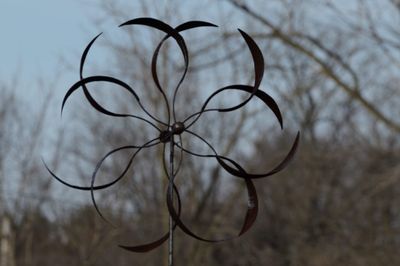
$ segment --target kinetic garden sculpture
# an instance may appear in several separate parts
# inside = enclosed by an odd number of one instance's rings
[[[258,202],[256,188],[251,180],[270,176],[284,169],[294,156],[299,142],[299,133],[298,133],[290,150],[282,161],[270,171],[265,173],[250,173],[237,162],[225,156],[220,155],[207,140],[191,130],[191,128],[205,112],[230,112],[238,109],[249,103],[254,97],[258,98],[273,112],[282,129],[283,123],[280,110],[273,98],[259,88],[264,72],[264,61],[262,53],[253,39],[239,28],[239,32],[251,53],[254,64],[254,85],[234,84],[218,89],[207,98],[200,110],[192,114],[182,121],[177,121],[176,99],[181,85],[188,70],[189,62],[188,52],[185,41],[179,32],[201,27],[217,27],[216,25],[202,21],[189,21],[174,28],[158,20],[151,18],[137,18],[123,23],[118,27],[125,27],[137,25],[147,26],[162,31],[165,35],[156,48],[152,58],[151,71],[155,83],[166,106],[168,121],[162,121],[149,112],[143,105],[139,97],[133,88],[121,80],[108,76],[96,76],[84,77],[83,72],[86,58],[92,46],[102,33],[96,36],[88,45],[82,55],[80,65],[80,80],[67,91],[62,104],[61,113],[69,97],[81,87],[87,100],[93,108],[99,112],[109,116],[120,117],[129,117],[142,120],[159,131],[159,135],[140,146],[133,145],[120,147],[110,151],[98,162],[92,174],[91,186],[79,186],[68,183],[58,176],[46,165],[47,170],[57,180],[63,184],[74,189],[89,191],[95,208],[101,217],[105,219],[99,209],[94,196],[94,191],[105,189],[115,184],[125,176],[133,162],[136,155],[143,149],[157,145],[164,145],[164,165],[165,173],[169,180],[166,198],[166,202],[170,217],[169,224],[169,231],[158,239],[145,244],[130,246],[119,246],[133,252],[145,252],[155,249],[169,239],[169,265],[173,264],[173,231],[178,228],[188,235],[198,240],[209,242],[220,242],[228,239],[207,239],[194,233],[180,218],[181,210],[181,202],[178,189],[175,185],[174,180],[179,170],[179,164],[175,169],[174,154],[175,149],[182,153],[201,158],[214,158],[225,171],[234,176],[243,180],[247,188],[248,200],[248,207],[241,229],[235,237],[241,236],[250,229],[256,219],[258,211]],[[149,118],[144,118],[136,115],[112,112],[101,105],[93,98],[86,86],[88,83],[104,82],[116,84],[131,94],[141,108]],[[159,81],[157,74],[157,63],[159,51],[164,43],[168,38],[173,38],[181,50],[185,63],[183,74],[174,91],[171,103],[168,98]],[[96,176],[103,162],[111,155],[122,150],[134,150],[124,171],[111,182],[100,185],[95,185]],[[221,92],[234,90],[247,93],[248,97],[237,105],[226,108],[207,108],[210,101]],[[188,134],[201,141],[209,147],[211,154],[201,154],[193,152],[184,147],[182,142],[175,139],[180,139],[182,134]],[[165,161],[166,155],[169,150],[169,162]]]

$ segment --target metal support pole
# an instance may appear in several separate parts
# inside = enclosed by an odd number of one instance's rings
[[[167,188],[171,191],[169,191],[172,198],[172,203],[173,201],[173,196],[174,198],[173,191],[174,170],[174,137],[172,134],[170,141],[170,171],[169,188]],[[168,266],[173,266],[173,226],[174,222],[170,214],[169,219],[169,237],[168,262]]]

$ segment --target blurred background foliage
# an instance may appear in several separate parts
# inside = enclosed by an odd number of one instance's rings
[[[396,0],[366,0],[336,1],[322,0],[244,1],[229,0],[225,1],[171,1],[161,4],[157,1],[99,1],[86,6],[94,10],[93,24],[101,31],[102,22],[112,20],[118,25],[132,17],[132,13],[155,17],[174,26],[189,20],[205,20],[218,24],[219,28],[196,29],[183,33],[190,53],[190,68],[177,99],[178,120],[197,111],[206,97],[220,87],[235,83],[252,84],[253,67],[250,55],[236,28],[240,27],[257,41],[265,57],[265,73],[261,88],[276,99],[284,117],[284,131],[280,130],[271,112],[255,100],[240,111],[224,114],[206,113],[192,129],[212,143],[220,154],[228,155],[255,172],[262,172],[278,162],[288,150],[298,129],[302,134],[298,153],[289,167],[277,175],[256,181],[260,204],[259,217],[250,232],[238,239],[220,244],[201,243],[176,230],[176,265],[400,265],[400,141],[400,2]],[[73,84],[50,84],[39,79],[38,86],[50,88],[40,101],[34,103],[19,98],[12,90],[19,85],[17,76],[1,83],[0,116],[0,162],[1,266],[56,265],[167,265],[167,245],[146,254],[127,253],[116,244],[139,244],[155,238],[167,230],[168,215],[165,202],[166,181],[162,166],[162,146],[142,150],[122,182],[107,190],[95,193],[99,206],[107,218],[119,226],[114,228],[103,221],[95,212],[88,193],[71,190],[50,177],[41,162],[41,155],[53,170],[71,183],[89,186],[91,174],[97,162],[105,153],[119,146],[144,143],[159,134],[145,123],[127,118],[109,118],[93,110],[81,95],[74,95],[68,104],[60,126],[53,124],[61,118],[45,102],[60,102],[61,95]],[[224,172],[214,160],[198,159],[185,154],[177,181],[183,204],[182,218],[197,232],[210,238],[234,234],[240,229],[246,206],[246,196],[243,183]],[[128,29],[105,32],[89,55],[84,75],[112,75],[132,85],[156,117],[165,118],[166,109],[152,79],[150,70],[151,56],[162,35],[148,28],[133,27]],[[182,73],[183,61],[176,44],[170,40],[161,48],[158,71],[163,88],[170,94]],[[134,100],[109,84],[90,84],[89,88],[97,100],[114,110],[140,114]],[[101,168],[98,185],[120,174],[131,154],[121,152],[108,159]],[[194,138],[183,134],[181,143],[195,151],[207,153],[207,148]],[[212,106],[230,106],[243,95],[228,93],[215,100]],[[64,58],[64,68],[77,74],[79,58]],[[98,33],[88,34],[88,40]]]

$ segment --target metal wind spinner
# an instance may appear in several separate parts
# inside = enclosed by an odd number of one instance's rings
[[[142,104],[134,89],[121,80],[108,76],[97,76],[83,77],[83,68],[90,49],[97,39],[102,33],[96,36],[88,45],[82,55],[80,65],[80,80],[67,91],[62,103],[61,112],[70,96],[81,87],[86,98],[92,107],[105,115],[117,117],[129,117],[142,120],[159,131],[159,135],[140,146],[133,145],[116,148],[107,153],[97,164],[93,172],[90,186],[78,186],[68,183],[51,171],[49,167],[45,165],[50,174],[57,180],[66,186],[76,189],[90,191],[94,206],[101,217],[104,218],[97,205],[94,196],[94,191],[105,189],[115,184],[123,178],[132,164],[135,157],[141,150],[160,144],[164,146],[164,154],[166,150],[166,145],[169,145],[169,163],[164,160],[165,173],[169,180],[166,201],[170,217],[169,224],[169,231],[158,239],[145,244],[130,246],[119,246],[133,252],[145,252],[155,249],[169,239],[169,265],[172,265],[173,257],[173,231],[178,228],[188,235],[198,240],[209,242],[220,242],[228,239],[207,239],[194,233],[180,218],[181,208],[181,202],[178,189],[173,182],[178,170],[174,168],[174,149],[192,156],[207,158],[215,158],[221,167],[230,174],[244,181],[247,189],[248,201],[247,211],[241,229],[236,236],[231,237],[230,239],[241,236],[250,229],[256,219],[258,211],[258,202],[256,188],[251,180],[270,176],[284,169],[294,156],[299,142],[299,133],[298,133],[290,150],[282,161],[270,171],[265,173],[249,173],[237,162],[227,157],[220,155],[207,140],[190,130],[194,123],[206,112],[229,112],[239,109],[251,101],[254,96],[258,98],[274,113],[282,130],[283,126],[282,117],[278,106],[274,99],[259,88],[264,72],[264,61],[262,53],[253,39],[242,30],[238,30],[251,53],[254,64],[254,85],[235,84],[221,88],[212,93],[205,101],[200,110],[192,114],[182,121],[177,121],[175,104],[180,86],[184,79],[189,65],[188,51],[184,40],[180,32],[200,27],[217,27],[216,25],[202,21],[189,21],[174,28],[157,19],[144,17],[127,21],[118,27],[125,27],[135,25],[147,26],[162,31],[165,35],[156,48],[153,55],[151,69],[153,79],[165,103],[168,113],[168,121],[162,121],[150,113]],[[185,65],[183,74],[174,90],[172,104],[168,100],[166,95],[160,84],[156,71],[158,54],[164,42],[172,37],[178,45],[184,57]],[[116,113],[105,108],[96,101],[87,89],[86,83],[106,82],[115,84],[123,88],[133,96],[143,111],[148,115],[149,119],[130,114]],[[122,174],[110,182],[102,185],[94,186],[98,170],[104,161],[112,154],[122,150],[135,150]],[[236,90],[248,93],[248,97],[239,104],[228,108],[207,108],[209,102],[222,91]],[[184,148],[183,144],[175,141],[175,137],[180,138],[182,134],[189,134],[205,143],[213,153],[209,154],[199,154]],[[174,204],[174,196],[176,200],[177,210]],[[164,128],[159,128],[156,124],[160,125]]]

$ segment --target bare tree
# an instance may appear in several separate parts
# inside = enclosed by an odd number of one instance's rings
[[[399,148],[398,31],[389,21],[399,18],[397,1],[351,1],[346,5],[331,1],[286,1],[229,1],[182,4],[176,0],[166,3],[142,1],[131,3],[101,1],[95,8],[97,16],[95,24],[109,18],[118,25],[134,16],[153,16],[175,25],[194,19],[204,19],[220,25],[218,29],[199,29],[183,32],[190,52],[190,68],[177,99],[178,120],[199,110],[205,98],[219,87],[236,83],[251,84],[253,67],[249,53],[235,28],[240,27],[256,39],[265,56],[265,77],[260,88],[275,97],[283,113],[285,132],[276,130],[276,123],[258,101],[233,114],[204,114],[192,129],[215,146],[220,155],[228,154],[256,172],[268,169],[282,158],[298,126],[302,132],[301,146],[295,161],[285,172],[266,180],[256,182],[260,203],[260,214],[252,231],[237,240],[216,245],[195,241],[176,230],[177,263],[192,265],[397,265],[399,214]],[[70,191],[49,177],[34,188],[28,186],[31,177],[43,176],[29,156],[21,156],[25,168],[20,189],[33,196],[44,190],[32,209],[29,201],[19,202],[16,223],[17,265],[161,265],[167,262],[165,247],[148,254],[131,254],[117,248],[116,244],[138,244],[157,237],[167,230],[167,213],[165,203],[167,180],[162,170],[163,145],[140,151],[122,182],[109,190],[95,193],[98,206],[106,218],[119,226],[117,230],[104,222],[90,205],[90,196]],[[93,111],[85,99],[77,97],[69,99],[63,118],[65,135],[55,151],[55,161],[49,163],[59,175],[78,185],[90,185],[91,174],[100,158],[112,148],[133,144],[140,144],[159,136],[157,129],[145,123],[126,118],[112,119]],[[245,193],[243,183],[225,173],[213,160],[200,160],[184,153],[181,169],[176,180],[182,199],[182,219],[193,227],[194,231],[211,238],[235,234],[242,221],[241,201],[245,205]],[[131,85],[154,116],[161,120],[166,118],[165,104],[151,77],[151,56],[158,43],[164,36],[152,30],[132,27],[103,33],[96,41],[94,51],[89,53],[83,75],[102,74],[113,75]],[[161,84],[169,98],[183,70],[182,58],[173,40],[167,40],[160,51],[158,69]],[[94,97],[112,111],[144,115],[127,95],[108,84],[89,84],[88,88]],[[132,153],[118,152],[105,161],[99,172],[96,184],[101,184],[120,174],[127,164]],[[40,146],[40,129],[33,127],[28,130],[39,138],[18,149],[5,141],[1,148],[15,153]],[[181,145],[199,153],[211,152],[194,136],[182,135]],[[242,94],[234,94],[216,98],[212,106],[229,106],[241,100]],[[41,204],[50,204],[52,212],[40,211]],[[4,173],[4,156],[0,162],[0,174]],[[54,188],[54,195],[48,193],[48,187]],[[156,126],[163,129],[165,125],[155,122]],[[21,125],[14,123],[7,130]]]

